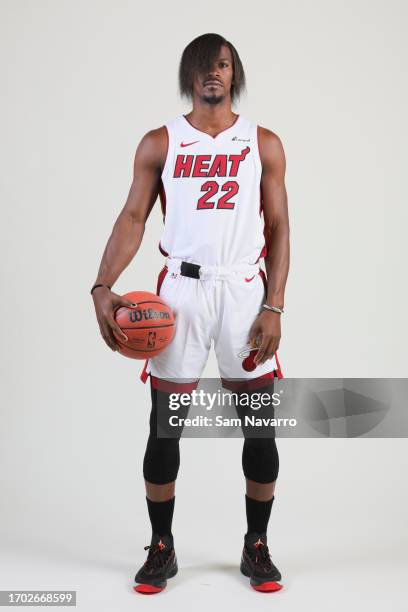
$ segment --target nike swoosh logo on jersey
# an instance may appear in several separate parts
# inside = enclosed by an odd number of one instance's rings
[[[252,281],[255,276],[254,274],[251,278],[245,278],[245,281],[248,282]]]
[[[182,147],[184,147],[189,146],[198,142],[200,141],[193,141],[195,142],[185,143],[181,142],[180,145]]]

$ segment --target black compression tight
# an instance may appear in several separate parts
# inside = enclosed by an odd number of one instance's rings
[[[176,480],[180,465],[180,450],[179,445],[182,429],[177,432],[177,437],[167,438],[157,436],[157,410],[168,411],[169,394],[151,387],[152,404],[149,423],[150,430],[143,462],[143,474],[146,481],[155,484],[166,484]],[[246,478],[260,483],[267,483],[274,482],[277,478],[279,470],[279,457],[275,437],[250,437],[251,433],[249,428],[242,428],[245,438],[242,451],[242,469]],[[249,411],[238,403],[237,408],[238,415],[242,418]],[[185,406],[183,415],[179,410],[179,416],[186,416],[189,408]],[[259,410],[256,416],[263,417],[266,413]],[[273,392],[273,385],[267,389],[269,393]],[[270,408],[267,416],[271,416]]]
[[[168,410],[169,394],[153,388],[151,383],[151,392],[152,404],[150,416],[150,430],[143,462],[143,474],[146,481],[155,484],[166,484],[176,480],[180,464],[180,453],[179,444],[181,432],[179,436],[173,438],[157,437],[157,410]]]
[[[242,466],[245,477],[256,482],[265,484],[273,482],[277,479],[279,470],[279,456],[275,439],[275,427],[268,425],[261,429],[249,426],[243,426],[242,429],[245,439],[242,454]],[[275,413],[274,406],[268,403],[274,392],[274,384],[273,381],[260,388],[253,390],[249,390],[238,395],[238,402],[236,402],[236,411],[244,424],[246,415],[253,416],[259,419],[266,418],[275,418]],[[265,398],[265,406],[258,400],[262,397]],[[258,410],[253,410],[250,406],[256,406]],[[257,437],[251,437],[255,433]]]

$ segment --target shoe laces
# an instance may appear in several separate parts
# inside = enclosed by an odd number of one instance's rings
[[[144,547],[144,550],[149,550],[147,559],[144,564],[145,569],[160,568],[164,566],[167,560],[170,551],[166,550],[166,546],[161,540],[153,545],[148,545]]]
[[[268,547],[259,537],[258,540],[253,545],[255,549],[254,557],[255,559],[255,563],[263,566],[267,569],[272,569],[272,563],[271,558]]]

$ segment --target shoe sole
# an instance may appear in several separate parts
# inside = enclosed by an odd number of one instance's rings
[[[145,583],[140,583],[133,587],[134,591],[142,594],[146,594],[146,595],[159,593],[165,589],[167,585],[167,580],[173,577],[177,574],[178,570],[178,566],[175,566],[169,573],[167,577],[164,581],[159,582]]]
[[[280,590],[283,588],[283,584],[279,581],[265,581],[263,582],[259,580],[252,578],[250,574],[245,565],[241,563],[240,568],[241,573],[245,576],[250,578],[250,584],[256,591],[261,592],[275,592]]]

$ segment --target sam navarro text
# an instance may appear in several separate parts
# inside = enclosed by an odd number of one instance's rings
[[[177,427],[183,426],[186,427],[213,427],[214,425],[217,427],[240,427],[244,426],[263,427],[267,426],[274,427],[284,427],[288,426],[292,427],[296,426],[297,422],[296,418],[259,418],[252,415],[246,415],[243,421],[240,417],[234,418],[227,418],[220,415],[216,416],[215,419],[207,416],[198,415],[192,418],[179,417],[176,415],[172,415],[169,419],[169,425]]]

